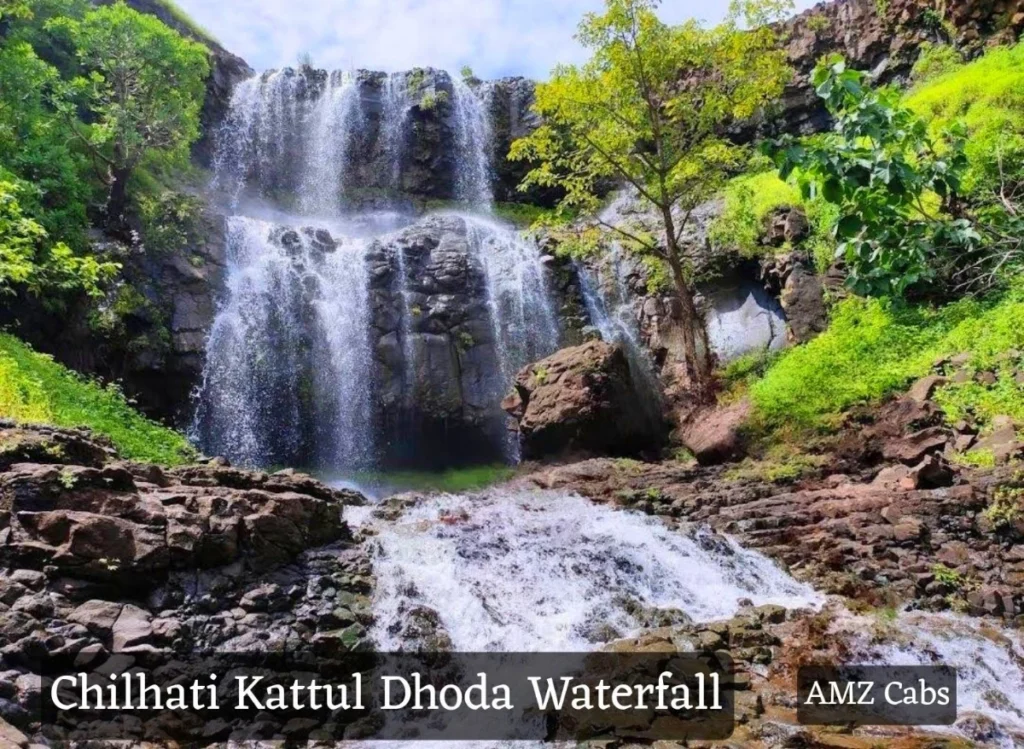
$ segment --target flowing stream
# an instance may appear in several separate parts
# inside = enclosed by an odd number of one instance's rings
[[[215,184],[230,200],[234,215],[228,220],[228,289],[212,329],[193,431],[203,449],[246,465],[265,466],[308,461],[344,474],[374,468],[379,434],[375,416],[379,385],[374,357],[370,245],[416,220],[401,213],[352,209],[351,199],[366,185],[357,155],[377,149],[386,188],[401,191],[416,100],[407,73],[381,77],[375,113],[368,111],[361,74],[282,70],[253,78],[237,88],[219,143]],[[432,495],[410,505],[396,521],[378,518],[375,506],[347,509],[348,520],[371,530],[376,583],[374,641],[383,651],[415,647],[406,626],[410,612],[428,610],[436,617],[435,641],[461,651],[585,651],[658,624],[730,618],[747,602],[819,608],[825,597],[786,574],[764,556],[707,530],[672,531],[655,518],[591,503],[573,494],[505,487],[470,495]],[[488,397],[499,399],[520,367],[557,349],[562,335],[538,246],[488,216],[492,205],[490,89],[450,80],[450,128],[454,135],[453,197],[463,203],[469,253],[482,275],[496,353]],[[989,633],[979,624],[948,615],[901,614],[898,635],[879,640],[865,636],[871,627],[850,613],[835,626],[862,662],[909,663],[943,662],[961,668],[959,703],[994,722],[993,742],[1008,745],[999,724],[1024,732],[1024,649],[1018,636]],[[579,269],[586,306],[602,337],[625,346],[635,375],[653,377],[621,269],[613,266],[610,278]],[[405,379],[418,372],[409,259],[398,249],[392,283],[398,297]],[[403,398],[418,392],[407,382]]]

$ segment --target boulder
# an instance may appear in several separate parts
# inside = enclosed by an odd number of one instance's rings
[[[516,378],[513,391],[502,401],[502,408],[516,420],[523,457],[529,459],[552,457],[561,454],[587,453],[594,454],[635,455],[659,445],[664,437],[663,425],[651,423],[640,407],[627,360],[621,348],[599,341],[591,341],[582,345],[564,349],[547,358],[523,368]]]
[[[27,570],[51,569],[68,576],[137,591],[153,589],[173,570],[219,566],[238,561],[255,570],[270,569],[286,562],[304,550],[342,539],[348,534],[340,513],[344,504],[362,503],[362,496],[346,490],[334,490],[300,473],[267,474],[216,465],[190,466],[164,471],[134,464],[110,464],[100,468],[18,462],[0,473],[0,528],[6,540],[0,550],[0,563]],[[74,620],[97,632],[115,631],[124,613],[101,601],[91,601],[75,610]],[[80,434],[65,435],[64,442],[86,439]],[[38,428],[54,437],[52,429]]]
[[[695,457],[701,465],[709,465],[724,462],[742,457],[742,444],[741,429],[750,414],[751,408],[750,402],[745,399],[726,406],[718,406],[705,408],[697,411],[680,431],[680,441]]]

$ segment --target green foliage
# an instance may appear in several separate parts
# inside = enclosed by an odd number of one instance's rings
[[[994,491],[992,501],[983,513],[996,529],[1010,526],[1024,519],[1024,489],[1016,485],[1007,485],[999,487]]]
[[[694,303],[694,258],[681,239],[694,209],[717,193],[728,178],[746,165],[749,153],[729,138],[729,127],[754,117],[779,98],[792,73],[774,27],[767,23],[791,7],[785,0],[735,0],[725,21],[710,29],[693,20],[673,28],[656,17],[657,0],[606,0],[603,14],[586,14],[575,38],[593,54],[584,66],[556,66],[549,81],[537,85],[534,108],[544,124],[513,144],[508,158],[532,163],[519,189],[556,188],[563,192],[560,212],[597,215],[608,183],[627,185],[656,219],[657,227],[630,220],[610,222],[598,217],[568,247],[576,247],[580,255],[609,245],[598,240],[603,235],[614,237],[623,249],[664,267],[682,305],[682,335],[686,364],[698,389],[708,383],[710,362],[698,352],[699,322]]]
[[[982,468],[993,468],[996,464],[995,456],[992,450],[986,449],[976,449],[966,452],[962,452],[954,453],[950,458],[952,463],[965,467]]]
[[[831,263],[835,253],[835,242],[831,232],[839,215],[836,207],[819,198],[805,199],[797,187],[780,179],[775,170],[743,175],[730,181],[723,192],[724,204],[723,212],[710,224],[709,235],[712,244],[718,247],[738,250],[743,256],[754,257],[772,251],[785,252],[794,248],[786,246],[777,249],[765,247],[761,241],[767,228],[766,223],[773,211],[785,208],[801,208],[807,216],[811,228],[810,235],[806,241],[806,248],[816,260],[818,268],[825,271]]]
[[[996,384],[988,385],[973,381],[962,383],[952,383],[937,390],[934,398],[950,421],[968,420],[982,427],[989,425],[995,416],[1004,415],[1009,416],[1019,423],[1024,423],[1024,387],[1016,382],[1013,371],[1007,366],[998,373]]]
[[[498,202],[493,205],[492,210],[494,215],[520,228],[528,228],[537,224],[546,224],[557,219],[557,212],[553,209],[526,203],[520,203]]]
[[[66,427],[84,426],[109,437],[124,457],[168,465],[179,465],[195,458],[195,453],[183,436],[147,419],[133,409],[116,386],[101,386],[82,377],[54,362],[51,358],[35,352],[19,340],[7,334],[0,334],[0,416],[23,422],[44,422]]]
[[[474,73],[470,66],[466,65],[461,68],[460,73],[462,80],[468,85],[478,85],[481,81]]]
[[[203,240],[198,219],[204,203],[196,196],[164,189],[157,194],[143,193],[137,197],[136,203],[142,224],[142,237],[147,248],[158,252],[173,253],[183,252],[198,245]]]
[[[432,90],[423,94],[420,100],[419,105],[420,109],[424,111],[432,111],[448,101],[448,92],[443,90],[439,91]]]
[[[962,129],[950,130],[941,146],[929,134],[926,123],[901,103],[898,92],[890,89],[872,90],[867,74],[848,69],[842,57],[833,56],[818,66],[812,76],[816,91],[836,120],[834,132],[799,144],[789,139],[769,146],[785,180],[796,172],[804,197],[820,196],[840,209],[834,232],[838,241],[837,254],[847,262],[848,283],[857,293],[902,296],[909,288],[933,282],[949,256],[981,245],[981,237],[968,219],[952,217],[945,208],[955,203],[967,163]],[[934,205],[933,195],[941,197],[942,205]]]
[[[931,571],[937,582],[947,585],[957,590],[962,589],[966,583],[965,578],[958,572],[941,563],[937,563],[932,567]]]
[[[914,83],[919,84],[947,73],[956,69],[964,63],[964,58],[957,48],[951,45],[943,44],[936,45],[926,42],[921,45],[918,59],[912,69],[911,78]]]
[[[728,174],[745,162],[745,152],[727,141],[725,130],[730,123],[754,116],[780,95],[790,73],[774,32],[765,27],[751,33],[740,29],[744,13],[750,22],[778,12],[782,3],[739,2],[725,23],[708,30],[694,20],[673,28],[657,19],[654,0],[607,0],[604,15],[588,14],[580,25],[577,39],[594,53],[585,66],[557,66],[550,80],[537,86],[535,109],[546,124],[514,143],[509,158],[535,163],[521,187],[561,187],[566,193],[560,207],[593,214],[600,208],[600,189],[610,179],[631,184],[652,207],[691,209],[718,191]],[[655,243],[641,237],[639,250],[664,255]],[[604,227],[612,231],[628,229],[618,237],[637,242],[637,234],[628,227]],[[686,85],[679,86],[680,71],[687,71]]]
[[[86,210],[92,191],[84,177],[85,161],[69,145],[66,133],[54,119],[48,100],[60,80],[57,70],[39,58],[27,42],[11,41],[0,46],[0,180],[5,169],[25,183],[19,197],[25,212],[39,222],[50,235],[78,248],[85,245]]]
[[[727,480],[738,481],[764,481],[783,484],[792,483],[816,472],[825,464],[827,459],[820,456],[803,454],[798,452],[777,451],[778,455],[771,455],[761,460],[749,458],[726,471],[724,475]]]
[[[0,182],[0,294],[9,294],[21,287],[36,295],[53,294],[82,290],[91,295],[99,295],[104,282],[115,274],[119,266],[108,262],[102,262],[92,255],[78,256],[63,242],[49,242],[46,230],[35,220],[25,215],[18,200],[18,186],[8,182]]]
[[[969,166],[964,178],[964,189],[970,196],[994,200],[1003,192],[1011,195],[1024,189],[1024,43],[1014,46],[993,49],[971,64],[953,66],[942,74],[927,80],[910,92],[906,100],[907,106],[930,122],[930,131],[933,137],[957,123],[962,123],[966,128],[967,136],[965,150]]]
[[[176,155],[183,164],[187,161],[189,145],[199,136],[199,115],[205,93],[205,80],[210,70],[205,46],[186,39],[150,15],[140,14],[120,2],[88,11],[81,20],[57,16],[47,24],[47,29],[66,34],[72,43],[83,72],[66,86],[66,101],[60,101],[57,107],[67,127],[85,148],[108,187],[110,219],[119,221],[126,206],[127,183],[137,166],[154,150]],[[87,127],[76,120],[78,106],[91,114]]]
[[[984,302],[968,298],[939,309],[904,306],[878,299],[847,298],[836,306],[830,328],[812,342],[786,351],[750,389],[756,427],[767,431],[783,428],[815,431],[837,426],[844,411],[857,404],[875,402],[929,372],[935,359],[970,350],[981,367],[996,359],[1001,351],[1024,347],[1024,291],[1019,284],[1009,292]]]
[[[538,385],[542,385],[547,382],[549,375],[548,369],[544,366],[535,366],[533,372],[533,379]]]
[[[198,41],[204,43],[216,43],[215,37],[206,29],[200,25],[185,11],[173,0],[155,0],[158,4],[164,7],[177,24],[187,31],[190,35]]]

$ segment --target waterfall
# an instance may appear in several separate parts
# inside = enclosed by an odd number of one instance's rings
[[[493,201],[490,151],[492,138],[488,106],[489,89],[482,85],[482,96],[460,79],[452,77],[453,105],[456,136],[456,199],[480,208],[489,209]]]
[[[289,69],[251,78],[239,84],[234,90],[227,116],[219,131],[213,186],[229,193],[233,201],[237,201],[245,187],[254,187],[258,197],[266,197],[273,192],[277,176],[286,174],[289,155],[299,148],[300,123],[305,93],[305,80]]]
[[[373,466],[375,458],[387,459],[402,434],[378,431],[433,418],[431,399],[437,394],[443,419],[460,418],[449,397],[422,368],[449,355],[438,349],[438,338],[449,341],[465,377],[465,421],[498,455],[505,417],[499,406],[519,368],[558,349],[561,334],[539,249],[511,228],[477,215],[463,215],[466,242],[455,242],[474,269],[462,277],[486,280],[485,285],[442,291],[470,297],[472,309],[489,311],[495,353],[491,362],[489,335],[475,348],[470,334],[451,325],[444,312],[419,332],[414,301],[443,292],[420,287],[419,273],[437,274],[419,249],[415,266],[400,243],[390,246],[382,235],[415,221],[414,217],[359,210],[361,198],[400,194],[410,166],[422,172],[416,145],[420,132],[408,73],[326,72],[306,68],[265,73],[237,86],[219,138],[214,181],[235,214],[229,221],[227,293],[209,338],[203,383],[198,393],[193,432],[203,449],[248,465],[298,464],[344,472]],[[451,197],[487,215],[492,207],[490,88],[431,73],[448,97],[439,97],[436,109],[416,110],[418,118],[438,117],[452,163]],[[431,337],[430,361],[417,342],[419,334]],[[432,429],[423,427],[407,440],[427,439]],[[400,399],[393,376],[402,372]],[[400,352],[395,352],[392,330],[400,339]],[[329,249],[315,238],[324,231]]]
[[[350,73],[331,73],[326,91],[317,99],[310,112],[303,175],[300,190],[300,206],[306,215],[331,216],[339,213],[345,191],[345,183],[355,139],[365,122],[360,104],[359,89],[355,79]]]
[[[520,368],[557,350],[560,338],[560,328],[557,315],[550,296],[539,249],[535,243],[525,238],[516,230],[477,216],[465,215],[471,245],[485,271],[488,301],[498,352],[503,388],[507,388]]]
[[[387,78],[384,86],[381,136],[386,165],[389,171],[388,184],[392,190],[400,191],[402,186],[402,169],[403,161],[406,156],[406,134],[411,108],[408,86],[408,76],[404,73],[392,73]]]
[[[317,463],[353,467],[369,465],[374,438],[370,415],[368,305],[363,243],[349,240],[337,247],[326,232],[288,230],[257,219],[234,217],[228,220],[228,300],[217,316],[207,346],[207,361],[194,431],[204,448],[248,465]]]

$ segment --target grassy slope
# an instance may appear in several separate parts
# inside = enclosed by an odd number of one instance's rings
[[[999,381],[992,387],[970,382],[941,389],[936,398],[951,419],[972,418],[984,426],[994,415],[1007,414],[1024,422],[1024,388],[1013,380],[1013,370],[1024,366],[1021,356],[1006,353],[1024,349],[1024,280],[1017,280],[1006,293],[983,301],[963,300],[940,309],[894,305],[878,300],[847,299],[836,306],[829,330],[807,345],[790,350],[766,365],[763,377],[744,377],[742,371],[730,373],[750,383],[750,393],[755,405],[755,425],[762,430],[788,429],[798,433],[829,428],[837,423],[843,411],[857,404],[874,402],[930,372],[935,359],[970,351],[972,368],[994,371]],[[1024,44],[990,51],[980,59],[926,80],[906,95],[907,104],[926,119],[937,133],[960,121],[969,128],[968,153],[972,165],[968,189],[993,190],[1001,168],[1017,177],[1024,172],[1020,165],[1024,151]],[[781,199],[784,193],[778,185],[759,184],[763,202]]]
[[[842,412],[856,404],[876,401],[929,373],[937,358],[971,352],[971,367],[999,372],[1001,384],[980,394],[974,386],[954,386],[943,391],[939,397],[950,416],[961,417],[968,411],[983,424],[997,413],[1024,414],[1024,389],[1010,380],[1014,366],[1024,366],[1019,352],[1024,346],[1024,284],[1017,284],[1007,293],[987,301],[963,300],[940,309],[894,306],[882,301],[851,298],[837,305],[829,330],[811,342],[784,353],[750,389],[760,426],[770,428],[820,429],[835,426]],[[1006,358],[1005,351],[1019,350],[1015,359]]]
[[[125,458],[170,465],[185,463],[194,456],[194,452],[182,435],[147,419],[135,411],[115,387],[102,387],[59,365],[49,357],[35,352],[13,336],[0,333],[0,416],[28,423],[47,423],[67,427],[84,426],[109,437]]]

